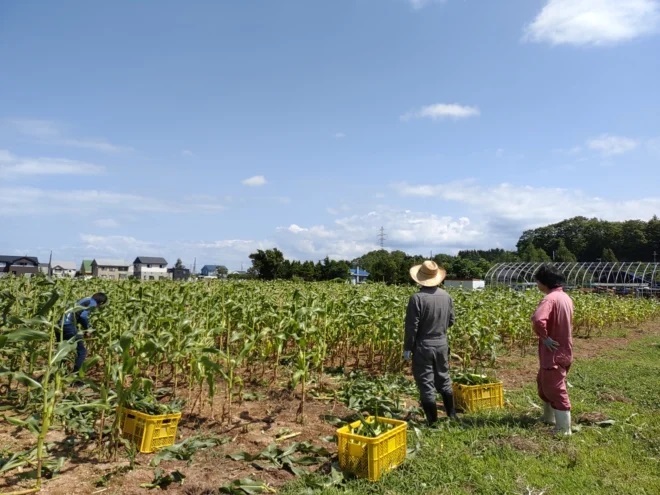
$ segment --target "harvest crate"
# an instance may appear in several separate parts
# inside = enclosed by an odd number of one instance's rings
[[[453,389],[456,407],[468,412],[472,412],[484,409],[492,409],[504,407],[503,388],[502,381],[493,383],[476,385],[466,385],[453,383]]]
[[[376,417],[379,421],[393,425],[394,428],[374,438],[352,434],[351,429],[359,426],[361,422],[359,420],[337,430],[339,464],[342,470],[352,473],[361,478],[366,478],[372,481],[378,481],[384,473],[397,467],[405,460],[407,449],[407,423],[403,421],[381,417]],[[366,418],[366,422],[373,422],[376,418],[372,416]]]
[[[161,448],[174,444],[176,436],[178,424],[181,417],[181,412],[163,415],[149,415],[135,410],[123,408],[118,408],[119,421],[123,437],[132,440],[136,445],[139,451],[143,453],[149,453]]]

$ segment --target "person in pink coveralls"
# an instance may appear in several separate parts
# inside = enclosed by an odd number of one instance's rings
[[[544,264],[535,272],[535,280],[540,291],[545,294],[531,318],[534,331],[538,337],[539,369],[537,377],[538,396],[544,401],[544,413],[542,419],[546,423],[555,425],[555,432],[565,435],[571,435],[571,406],[566,385],[566,377],[573,360],[572,351],[572,321],[574,308],[572,299],[564,292],[565,276],[553,266]]]

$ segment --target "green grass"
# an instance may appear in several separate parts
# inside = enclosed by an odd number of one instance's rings
[[[501,411],[462,415],[461,423],[443,423],[439,430],[423,429],[423,449],[377,483],[355,480],[313,493],[328,494],[565,494],[660,494],[660,339],[646,336],[624,349],[610,352],[599,358],[575,363],[569,374],[569,381],[573,386],[569,391],[573,407],[574,426],[582,414],[598,413],[616,422],[613,426],[579,425],[579,431],[567,438],[554,438],[549,428],[538,423],[539,410],[530,404],[540,402],[532,385],[520,391],[505,392],[506,408]],[[303,480],[298,480],[281,490],[285,494],[311,493]],[[409,431],[409,446],[415,441]]]

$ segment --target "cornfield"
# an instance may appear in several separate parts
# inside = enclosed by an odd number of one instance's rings
[[[305,422],[305,404],[311,384],[322,384],[325,368],[368,370],[377,374],[400,371],[404,317],[407,300],[416,288],[367,284],[359,286],[331,283],[217,281],[163,282],[28,279],[11,277],[0,280],[0,394],[23,419],[7,416],[8,420],[35,433],[35,448],[2,465],[0,473],[25,464],[35,466],[39,486],[43,470],[58,468],[49,464],[45,435],[52,426],[97,437],[101,455],[117,455],[119,440],[115,408],[134,403],[137,397],[164,397],[185,402],[186,412],[202,412],[225,422],[232,421],[232,408],[250,383],[265,383],[272,387],[286,387],[299,391],[299,422]],[[499,351],[529,350],[535,341],[529,319],[542,295],[534,290],[519,292],[502,289],[473,292],[453,292],[457,323],[450,329],[450,352],[466,371],[493,365]],[[654,300],[571,293],[575,303],[574,334],[588,336],[609,326],[635,325],[660,315],[660,305]],[[69,373],[67,362],[75,353],[75,343],[56,341],[58,319],[78,299],[98,291],[106,292],[110,303],[92,315],[93,334],[85,340],[89,353],[81,375],[95,393],[93,399],[68,392],[68,385],[80,378]]]

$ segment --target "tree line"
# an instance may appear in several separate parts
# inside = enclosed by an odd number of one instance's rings
[[[647,222],[636,220],[614,222],[576,217],[554,224],[524,231],[517,243],[515,252],[497,248],[485,250],[461,250],[456,255],[438,254],[431,258],[446,270],[448,278],[468,279],[473,278],[484,278],[488,270],[496,263],[504,262],[533,261],[538,262],[549,261],[562,262],[583,261],[655,261],[654,256],[660,257],[660,220],[655,216]],[[310,281],[349,280],[351,268],[360,268],[369,272],[369,281],[391,284],[412,284],[408,268],[429,258],[419,255],[410,255],[400,250],[388,251],[383,249],[372,251],[352,260],[331,260],[327,257],[321,261],[293,261],[285,259],[282,252],[275,248],[251,253],[252,266],[248,271],[248,277],[266,280],[283,279],[294,279]]]

